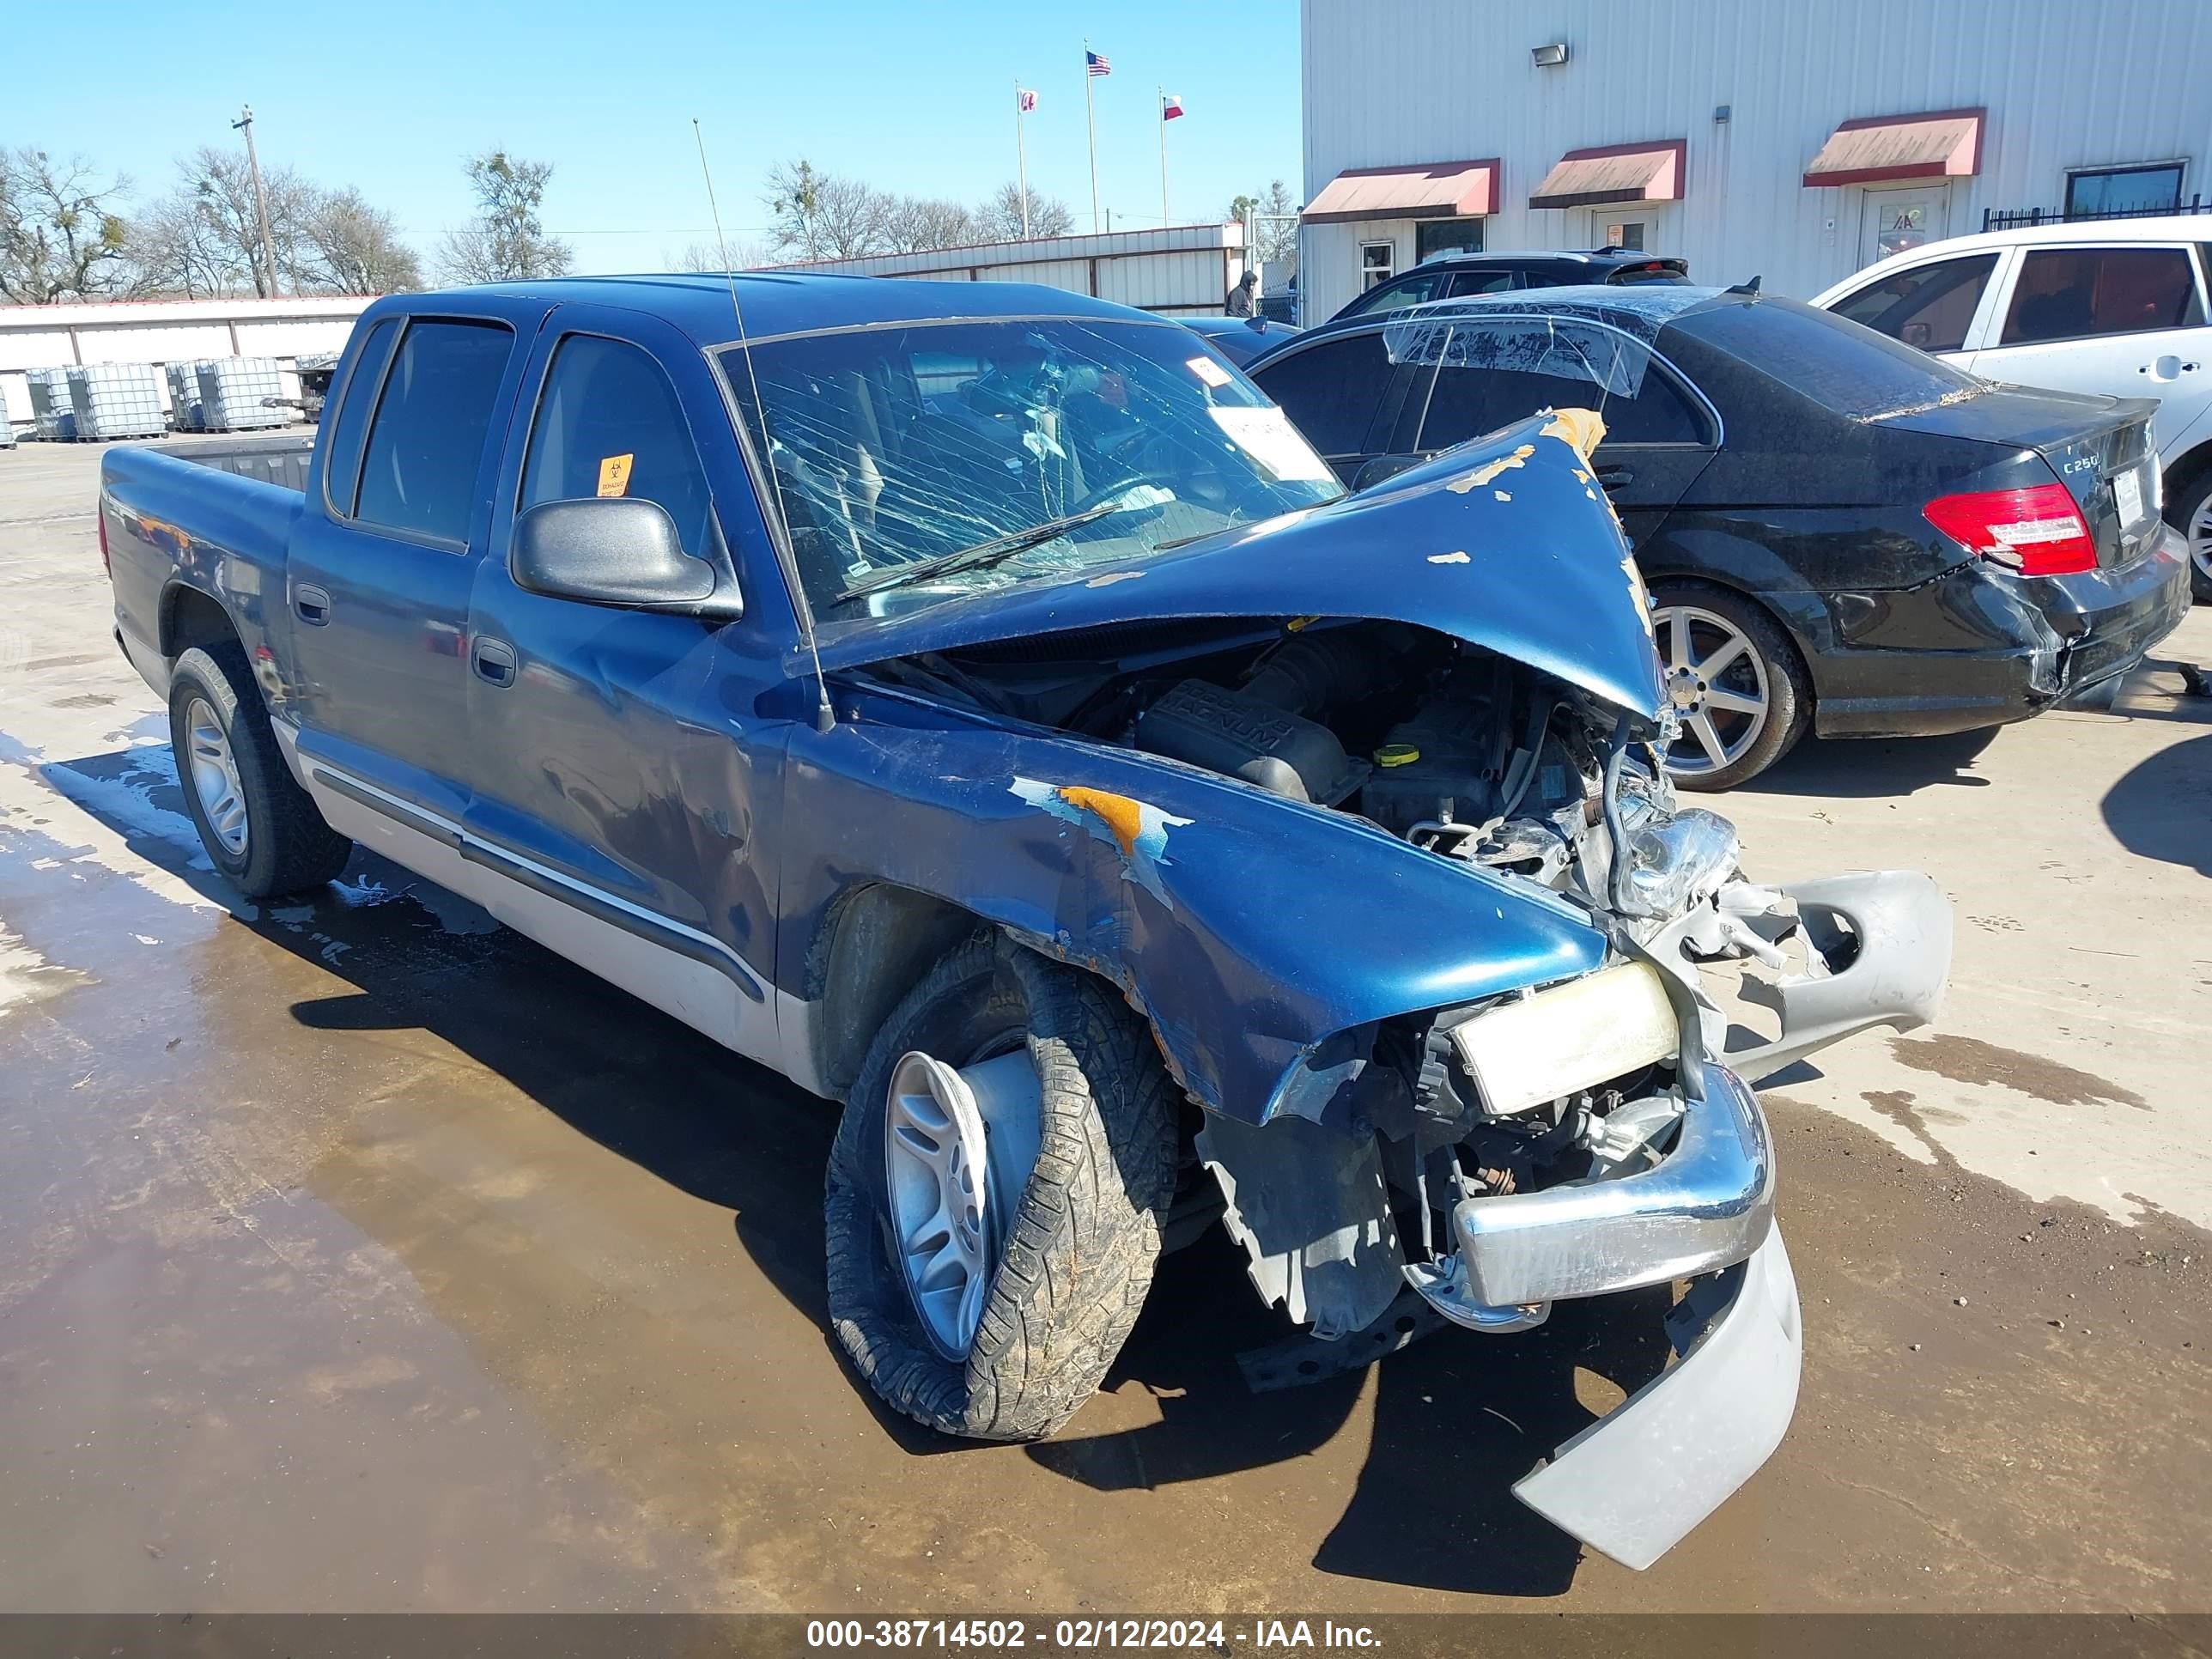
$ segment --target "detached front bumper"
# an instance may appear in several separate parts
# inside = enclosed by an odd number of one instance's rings
[[[1795,1283],[1772,1213],[1776,1169],[1767,1124],[1751,1090],[1724,1065],[1707,1063],[1705,1097],[1685,1103],[1672,1148],[1657,1164],[1637,1173],[1528,1194],[1469,1198],[1454,1208],[1454,1284],[1486,1319],[1449,1314],[1462,1322],[1509,1330],[1541,1319],[1547,1304],[1691,1278],[1692,1289],[1667,1322],[1679,1361],[1609,1414],[1563,1444],[1547,1465],[1515,1485],[1516,1497],[1562,1528],[1630,1568],[1646,1568],[1744,1482],[1778,1446],[1795,1409],[1802,1341]]]
[[[1645,1569],[1693,1528],[1759,1468],[1779,1443],[1794,1412],[1801,1376],[1802,1336],[1796,1287],[1781,1236],[1772,1226],[1748,1261],[1697,1283],[1668,1322],[1680,1358],[1610,1413],[1563,1443],[1546,1465],[1514,1485],[1516,1497],[1555,1525],[1627,1567]]]

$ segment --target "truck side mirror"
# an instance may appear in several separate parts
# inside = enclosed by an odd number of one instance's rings
[[[696,611],[714,595],[718,579],[714,565],[684,551],[675,524],[659,503],[639,497],[605,497],[546,501],[528,508],[516,519],[510,542],[508,572],[518,587],[545,596],[601,605]]]

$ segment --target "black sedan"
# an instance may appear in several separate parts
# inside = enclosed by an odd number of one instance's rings
[[[1185,317],[1178,319],[1188,328],[1204,336],[1230,362],[1242,367],[1263,354],[1276,349],[1302,331],[1292,325],[1263,316],[1244,316]]]
[[[1255,361],[1247,370],[1354,489],[1542,408],[1596,408],[1607,428],[1592,465],[1620,516],[1647,586],[1681,726],[1668,764],[1685,787],[1723,789],[1765,770],[1808,729],[1826,737],[1933,734],[2007,722],[2063,701],[2091,701],[2179,622],[2189,603],[2185,549],[2160,519],[2150,403],[1997,386],[1832,314],[1755,292],[1659,286],[1631,292],[1583,286],[1436,304],[1312,329]]]

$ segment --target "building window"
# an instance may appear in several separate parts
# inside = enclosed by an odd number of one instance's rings
[[[1361,284],[1363,291],[1395,275],[1395,248],[1394,241],[1361,243]]]
[[[2170,212],[2179,207],[2184,164],[2176,162],[2078,171],[2068,174],[2064,209],[2067,218]]]
[[[1485,221],[1479,217],[1425,221],[1416,225],[1416,250],[1417,262],[1443,252],[1481,252],[1485,247]]]
[[[1620,249],[1641,252],[1646,249],[1646,223],[1640,221],[1612,222],[1606,226],[1604,240],[1606,246]]]

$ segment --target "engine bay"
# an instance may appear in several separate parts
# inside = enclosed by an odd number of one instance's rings
[[[1199,767],[1293,799],[1352,814],[1441,856],[1529,880],[1631,916],[1676,908],[1705,878],[1724,878],[1735,854],[1732,832],[1710,812],[1678,813],[1647,731],[1635,742],[1616,710],[1522,664],[1424,629],[1392,623],[1291,618],[1166,623],[1035,639],[904,660],[878,669],[904,684],[1006,715]],[[1611,853],[1615,830],[1632,853],[1617,891]]]

